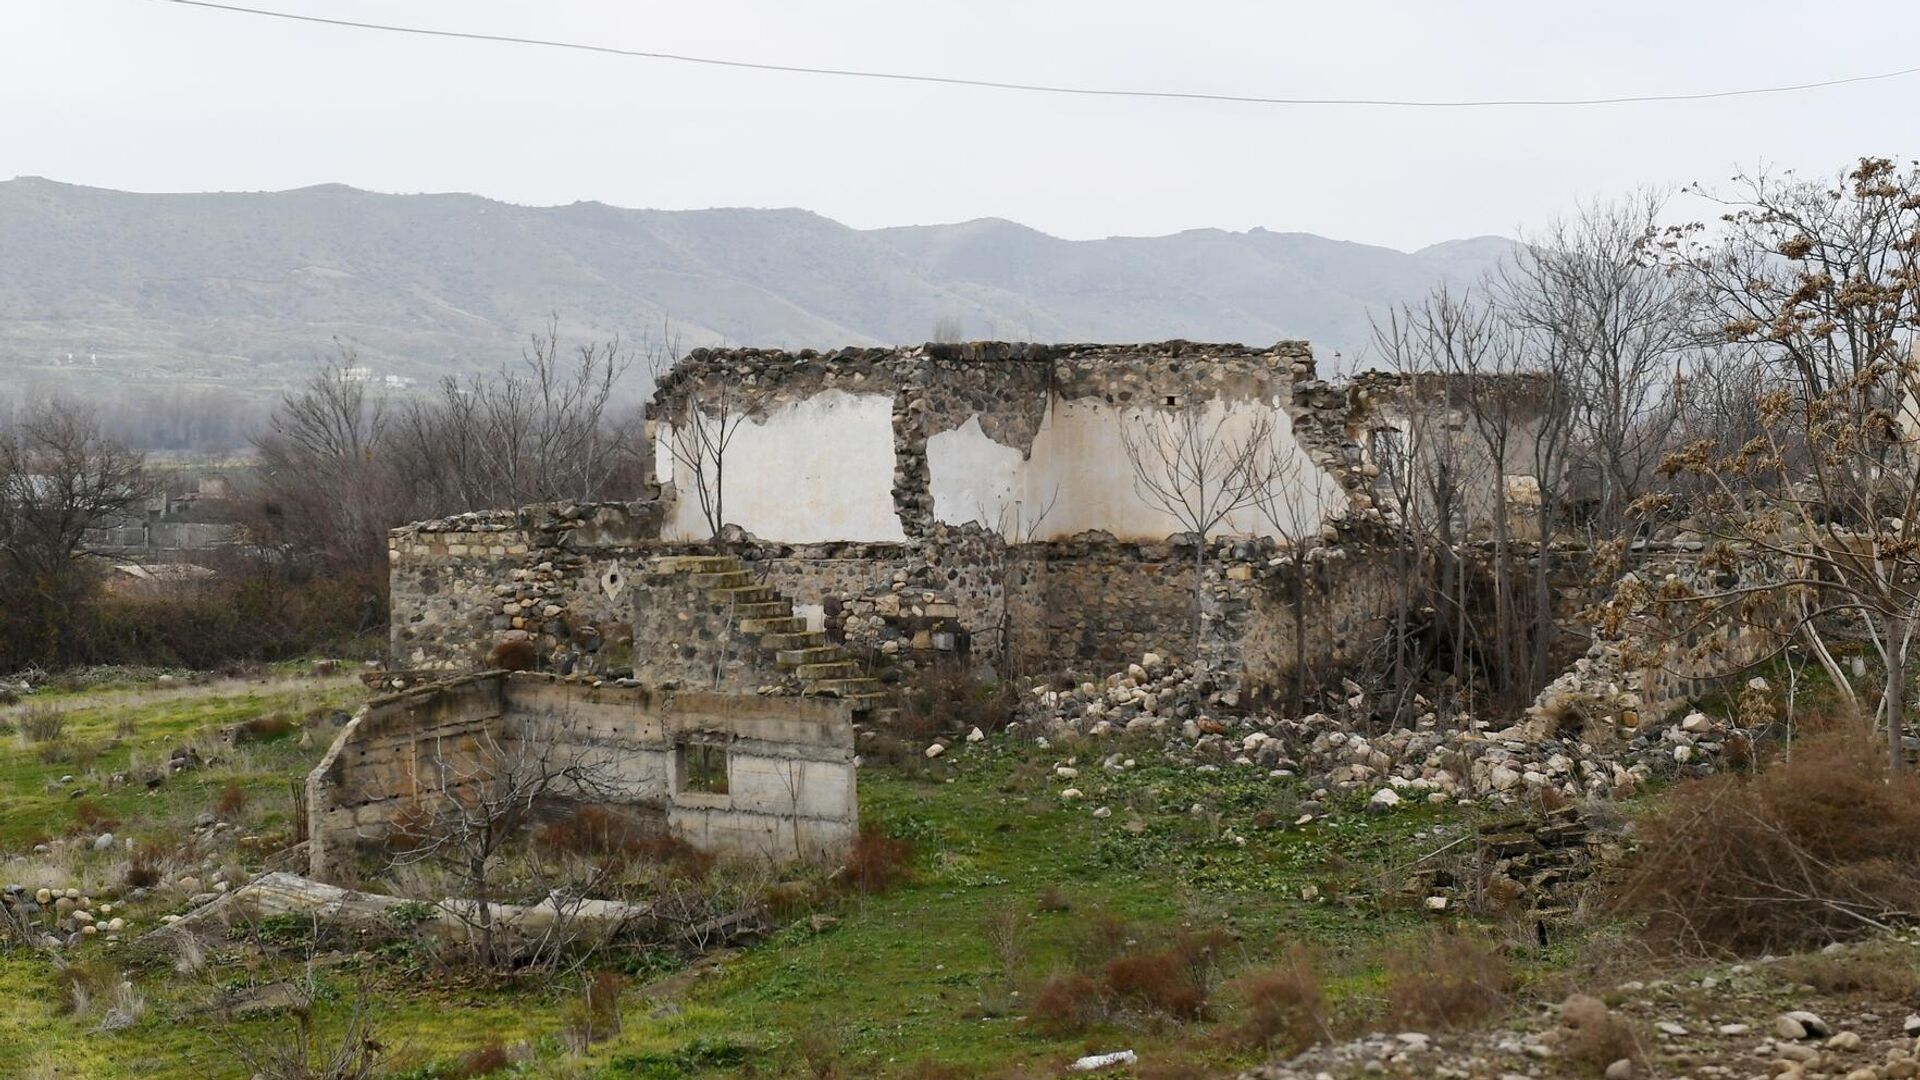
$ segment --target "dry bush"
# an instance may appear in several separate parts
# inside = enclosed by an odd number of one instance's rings
[[[126,888],[152,888],[160,884],[164,877],[163,860],[160,852],[143,843],[130,854],[123,879]]]
[[[1078,971],[1053,974],[1036,989],[1029,1003],[1029,1021],[1040,1031],[1051,1034],[1071,1033],[1097,1021],[1126,1016],[1148,1020],[1198,1021],[1210,1016],[1210,999],[1219,971],[1219,953],[1232,941],[1224,932],[1181,930],[1170,935],[1141,929],[1105,913],[1094,913],[1072,952]]]
[[[1558,1032],[1560,1056],[1600,1071],[1621,1059],[1645,1061],[1647,1038],[1630,1021],[1612,1012],[1600,999],[1584,994],[1571,995],[1560,1007]]]
[[[1424,943],[1397,950],[1389,957],[1386,993],[1391,1020],[1404,1026],[1431,1028],[1462,1028],[1494,1017],[1505,1011],[1515,979],[1505,954],[1492,942],[1478,935],[1435,933]]]
[[[567,854],[594,861],[600,869],[615,874],[634,863],[654,864],[666,870],[670,876],[702,878],[714,867],[715,858],[678,837],[615,809],[592,805],[580,807],[567,817],[544,824],[533,837],[534,849]]]
[[[223,820],[230,820],[244,810],[248,802],[248,794],[244,787],[236,781],[229,781],[220,791],[216,797],[212,808],[215,815]]]
[[[872,823],[862,823],[853,843],[849,848],[843,868],[843,879],[850,888],[863,893],[879,893],[911,878],[912,872],[913,845],[910,841],[888,836],[882,828]]]
[[[537,646],[530,639],[510,639],[497,642],[488,654],[486,664],[487,668],[512,671],[528,671],[537,667],[539,659]]]
[[[293,717],[284,712],[275,712],[248,719],[231,730],[231,740],[235,745],[268,741],[290,735],[298,726]]]
[[[1042,1034],[1056,1037],[1080,1033],[1104,1017],[1106,1009],[1100,986],[1088,975],[1075,972],[1058,972],[1045,979],[1030,997],[1027,1022]]]
[[[1010,987],[1025,956],[1026,917],[1013,902],[1008,901],[992,905],[983,921],[983,931],[991,953],[999,964],[1004,979]]]
[[[124,974],[108,987],[102,1014],[98,1027],[102,1032],[118,1032],[134,1027],[145,1017],[147,1010],[147,999]]]
[[[64,738],[38,744],[38,759],[45,764],[62,764],[78,769],[90,767],[99,757],[99,748],[89,743],[69,741]]]
[[[1838,955],[1811,954],[1789,958],[1780,962],[1775,969],[1784,978],[1809,985],[1824,994],[1869,996],[1878,1001],[1897,1002],[1909,1005],[1920,1004],[1920,972],[1916,972],[1913,961],[1896,953],[1873,951],[1869,952],[1850,952]]]
[[[453,1074],[459,1080],[476,1080],[504,1070],[512,1064],[510,1054],[497,1036],[491,1036],[481,1044],[462,1055]]]
[[[1240,1021],[1232,1034],[1240,1045],[1291,1055],[1330,1037],[1329,1012],[1312,954],[1297,945],[1286,950],[1279,963],[1242,975],[1229,988],[1239,1007]]]
[[[1045,913],[1059,913],[1070,912],[1073,906],[1071,901],[1061,889],[1056,886],[1048,886],[1043,888],[1036,898],[1035,907],[1036,912]]]
[[[18,731],[33,743],[56,743],[63,739],[67,724],[66,714],[57,708],[42,704],[34,704],[23,711],[16,722]]]
[[[941,734],[965,733],[975,726],[989,733],[1000,730],[1010,721],[1019,702],[1018,690],[1009,682],[978,678],[963,660],[928,663],[916,671],[901,696],[899,715],[891,726],[898,734],[923,738]]]
[[[1166,1016],[1179,1021],[1195,1021],[1206,1018],[1214,975],[1217,970],[1216,952],[1221,940],[1209,934],[1180,934],[1164,949],[1124,953],[1110,961],[1105,970],[1105,987],[1112,1002],[1122,1008]]]
[[[579,1051],[616,1037],[621,1029],[621,997],[627,985],[626,977],[616,972],[602,971],[584,975],[581,993],[569,1010],[567,1032],[568,1041]]]
[[[1920,911],[1920,774],[1890,772],[1884,751],[1866,731],[1854,726],[1800,740],[1790,754],[1747,776],[1722,775],[1684,782],[1668,790],[1638,827],[1638,855],[1610,896],[1616,910],[1644,918],[1648,936],[1663,947],[1718,954],[1787,952],[1868,933]]]
[[[119,817],[92,798],[82,798],[72,804],[73,823],[69,830],[70,833],[99,833],[112,830],[122,824]]]

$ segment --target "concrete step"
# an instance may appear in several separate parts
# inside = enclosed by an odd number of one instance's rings
[[[762,585],[741,585],[743,586],[714,588],[707,590],[708,598],[715,603],[730,604],[770,602],[782,599],[779,593],[771,587]]]
[[[738,619],[761,619],[785,617],[792,615],[792,604],[786,598],[768,601],[737,602],[733,605],[732,612]]]
[[[830,646],[829,636],[823,631],[803,630],[796,633],[768,633],[761,638],[761,646],[776,651],[793,651]]]
[[[690,575],[689,579],[692,586],[713,589],[726,589],[754,585],[751,573],[742,569],[719,572],[698,572]]]
[[[805,617],[790,616],[744,618],[737,624],[737,630],[744,634],[800,634],[807,630]]]
[[[807,683],[803,689],[803,696],[826,696],[844,698],[872,697],[878,692],[884,694],[879,690],[881,683],[868,677],[823,679]]]
[[[743,570],[737,556],[689,556],[664,556],[653,559],[649,565],[652,571],[658,573],[720,573],[737,572]]]
[[[795,648],[776,648],[776,662],[780,667],[790,668],[836,662],[847,659],[845,651],[840,647],[829,644],[822,644]]]
[[[857,678],[861,677],[862,667],[857,661],[847,660],[838,660],[827,662],[799,665],[794,673],[804,681],[827,681]]]

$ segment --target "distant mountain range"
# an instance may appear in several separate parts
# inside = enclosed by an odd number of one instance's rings
[[[1300,233],[1199,229],[1161,237],[1068,241],[1002,219],[862,231],[795,209],[631,210],[594,203],[530,208],[459,194],[385,195],[333,184],[275,193],[136,194],[23,178],[0,183],[0,380],[21,386],[215,386],[273,392],[296,382],[341,340],[376,374],[419,380],[511,360],[552,312],[571,337],[677,338],[683,345],[730,343],[796,347],[925,341],[940,323],[970,338],[1078,341],[1310,339],[1328,371],[1337,352],[1351,361],[1369,341],[1369,313],[1418,296],[1440,280],[1469,281],[1497,262],[1512,244],[1496,236],[1453,241],[1410,253]]]

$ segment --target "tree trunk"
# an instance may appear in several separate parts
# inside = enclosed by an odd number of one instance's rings
[[[1305,609],[1306,596],[1305,577],[1306,568],[1299,553],[1296,549],[1293,569],[1294,669],[1290,715],[1297,718],[1302,715],[1304,705],[1307,623]]]
[[[1204,593],[1204,567],[1207,544],[1204,534],[1195,534],[1199,537],[1196,546],[1194,569],[1194,586],[1192,620],[1193,656],[1191,661],[1197,670],[1201,660],[1202,624],[1202,609]]]
[[[1904,719],[1905,673],[1909,623],[1905,619],[1896,621],[1889,627],[1886,663],[1886,684],[1885,695],[1889,760],[1891,769],[1897,773],[1906,767],[1905,755],[1902,742]]]
[[[472,883],[472,899],[475,906],[475,940],[480,963],[486,967],[492,967],[495,957],[494,938],[486,861],[482,858],[473,860],[470,866],[470,879]]]

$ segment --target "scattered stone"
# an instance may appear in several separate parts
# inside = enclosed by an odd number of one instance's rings
[[[942,743],[935,742],[927,747],[924,752],[924,756],[929,760],[937,758],[945,753],[946,747]]]

